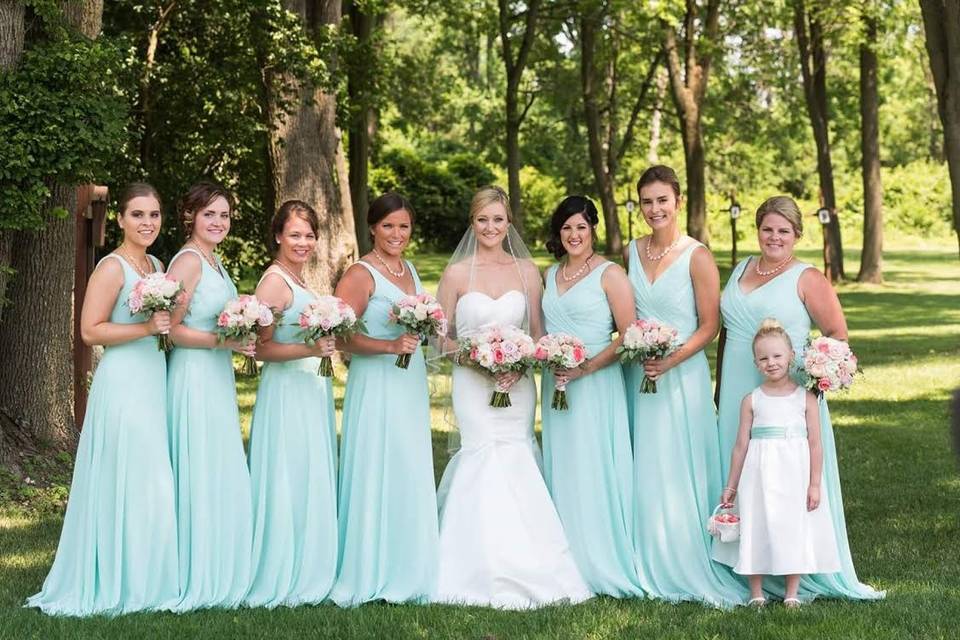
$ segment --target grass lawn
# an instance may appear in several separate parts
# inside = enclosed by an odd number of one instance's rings
[[[443,606],[368,605],[352,611],[325,606],[275,610],[207,611],[178,616],[170,614],[139,614],[116,619],[56,619],[19,607],[25,597],[38,590],[52,560],[60,528],[67,484],[63,462],[36,461],[37,486],[0,472],[0,638],[88,637],[93,638],[267,637],[406,638],[800,638],[955,638],[960,636],[960,472],[950,449],[947,405],[950,391],[960,385],[960,268],[955,245],[944,244],[931,249],[889,250],[886,255],[886,285],[843,284],[839,291],[851,329],[851,342],[866,371],[852,392],[832,400],[850,542],[861,579],[889,592],[886,600],[874,603],[818,602],[797,612],[773,605],[760,612],[744,609],[726,613],[691,604],[678,605],[601,598],[573,607],[557,607],[525,613]],[[446,377],[438,374],[432,390],[435,466],[438,477],[447,459],[442,395]],[[435,283],[446,260],[437,255],[415,259],[426,283]],[[239,379],[245,431],[256,388],[253,380]],[[729,273],[729,256],[718,251],[724,281]],[[848,255],[847,272],[856,274],[856,255]],[[801,252],[804,258],[819,263],[816,250]]]

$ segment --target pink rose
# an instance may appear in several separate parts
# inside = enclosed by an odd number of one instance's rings
[[[817,384],[817,388],[821,391],[829,391],[831,387],[831,384],[828,378],[821,378]]]
[[[217,323],[219,327],[227,327],[229,324],[229,314],[224,311],[219,315]]]

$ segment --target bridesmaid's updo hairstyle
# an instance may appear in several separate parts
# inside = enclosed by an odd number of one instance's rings
[[[802,215],[798,206],[794,200],[787,196],[774,196],[764,201],[757,210],[756,215],[756,227],[759,229],[765,216],[769,214],[777,214],[788,220],[798,238],[802,236],[803,228],[803,224]]]
[[[388,192],[383,194],[370,203],[367,214],[367,221],[368,227],[373,227],[389,215],[400,210],[406,210],[410,216],[411,226],[415,221],[415,213],[413,208],[409,201],[403,196],[395,192]]]
[[[780,337],[785,343],[788,348],[793,351],[792,341],[784,328],[776,319],[767,317],[762,321],[758,330],[754,337],[752,345],[755,355],[756,344],[762,339],[768,337]]]
[[[152,185],[142,182],[134,182],[127,185],[123,192],[122,192],[118,201],[118,216],[122,216],[125,214],[129,204],[132,200],[141,197],[151,197],[155,198],[162,208],[162,202],[158,192]]]
[[[676,173],[671,167],[664,165],[653,165],[645,170],[638,180],[637,185],[637,193],[639,197],[642,187],[658,182],[664,183],[669,185],[678,199],[681,195],[680,183]]]
[[[181,226],[187,238],[192,235],[194,220],[196,214],[218,197],[223,197],[227,202],[230,209],[234,209],[234,200],[232,194],[224,187],[218,183],[211,181],[202,181],[193,185],[179,201],[177,209]]]
[[[275,253],[279,251],[279,244],[276,238],[281,235],[286,224],[291,217],[297,217],[307,222],[315,235],[319,235],[319,219],[315,210],[306,202],[299,200],[288,200],[281,204],[274,216],[271,223],[268,246]]]
[[[591,234],[595,245],[597,243],[596,228],[599,222],[598,210],[592,200],[584,196],[569,196],[563,199],[552,214],[549,225],[549,237],[546,243],[547,250],[551,252],[557,260],[561,259],[567,252],[562,243],[560,233],[562,228],[569,218],[579,214],[583,216],[591,227]]]
[[[508,221],[512,223],[513,217],[508,194],[503,188],[495,185],[488,185],[480,189],[476,192],[471,200],[469,212],[469,219],[471,224],[480,211],[491,204],[498,203],[504,208]]]

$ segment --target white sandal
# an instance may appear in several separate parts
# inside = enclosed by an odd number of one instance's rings
[[[785,598],[783,601],[784,606],[788,608],[795,609],[801,608],[802,603],[799,599],[795,598]]]
[[[750,599],[747,604],[748,607],[763,608],[767,603],[767,598],[760,596],[762,597],[758,597]]]

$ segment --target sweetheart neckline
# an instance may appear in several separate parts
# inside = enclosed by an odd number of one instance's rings
[[[483,296],[492,301],[497,302],[501,300],[512,293],[516,293],[524,297],[526,296],[522,291],[515,289],[511,289],[496,297],[490,296],[490,295],[480,291],[470,291],[461,295],[457,302],[457,304],[468,296],[474,294]]]

